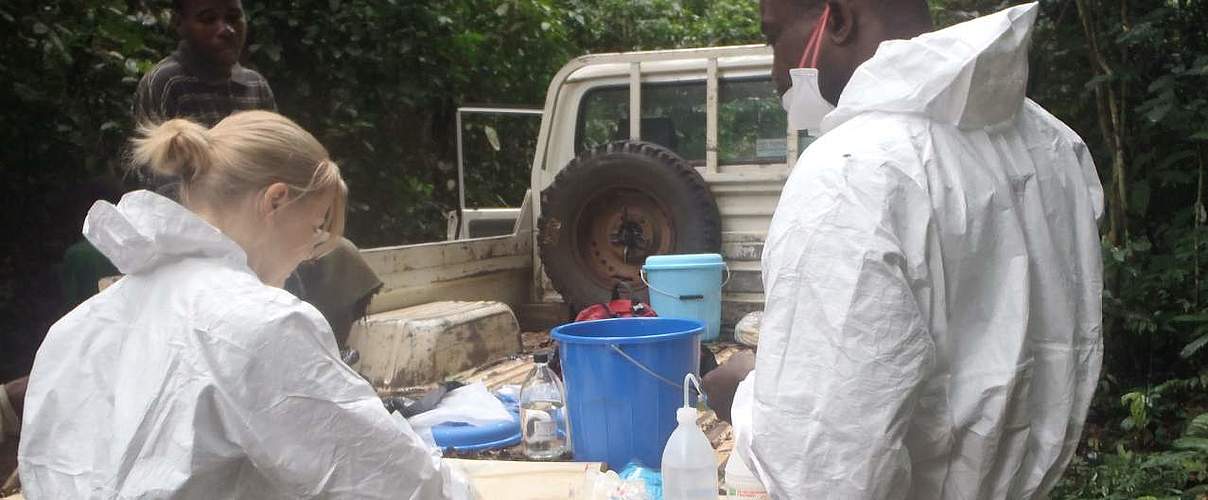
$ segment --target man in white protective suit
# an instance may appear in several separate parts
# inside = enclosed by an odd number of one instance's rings
[[[797,161],[771,223],[762,261],[766,301],[757,357],[735,359],[705,378],[711,406],[735,424],[737,458],[742,458],[776,499],[1026,499],[1046,497],[1075,451],[1100,371],[1102,273],[1097,219],[1102,215],[1102,188],[1088,148],[1073,131],[1025,96],[1029,48],[1039,7],[1029,3],[934,32],[925,0],[763,0],[762,27],[775,51],[774,71],[792,127],[821,133]]]

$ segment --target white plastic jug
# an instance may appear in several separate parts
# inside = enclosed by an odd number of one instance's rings
[[[662,462],[663,496],[665,500],[716,500],[718,496],[718,466],[713,449],[708,439],[698,425],[698,411],[688,405],[688,382],[696,382],[699,393],[699,384],[691,373],[685,377],[684,398],[685,406],[677,410],[678,425],[671,435],[663,451]]]
[[[768,500],[770,497],[757,477],[750,471],[741,458],[732,454],[726,464],[724,486],[728,499],[755,500]]]

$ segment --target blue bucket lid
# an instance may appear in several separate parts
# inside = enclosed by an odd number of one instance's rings
[[[616,318],[569,323],[551,329],[551,337],[561,342],[572,344],[641,344],[680,339],[702,334],[705,328],[705,324],[697,320],[659,317],[633,317],[629,318]]]
[[[459,452],[476,452],[507,447],[519,444],[522,438],[518,405],[515,400],[500,395],[496,395],[507,407],[512,416],[512,420],[491,422],[480,425],[473,425],[457,422],[444,423],[431,428],[433,439],[441,449],[452,449]]]
[[[724,260],[720,254],[712,253],[705,254],[654,255],[647,258],[643,267],[646,270],[666,270],[695,269],[709,267],[719,267],[724,266]]]

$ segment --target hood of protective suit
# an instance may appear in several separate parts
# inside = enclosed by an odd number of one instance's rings
[[[907,40],[891,40],[882,43],[873,57],[858,67],[841,95],[837,108],[823,120],[823,130],[830,130],[860,114],[870,112],[910,113],[924,115],[933,121],[965,128],[988,127],[1012,121],[1024,103],[1028,74],[1028,56],[1034,24],[1039,11],[1038,3],[1030,3]]]
[[[1037,7],[1031,3],[909,40],[887,42],[856,72],[823,127],[831,129],[807,147],[786,182],[768,232],[761,264],[765,298],[755,371],[743,383],[733,405],[736,453],[760,478],[773,498],[857,498],[938,500],[1046,498],[1074,454],[1097,382],[1102,358],[1102,261],[1097,221],[1102,212],[1103,192],[1091,155],[1078,135],[1025,96],[1027,46]]]
[[[194,257],[207,256],[222,258],[237,266],[246,266],[246,255],[240,247],[217,229],[172,200],[147,191],[137,191],[125,195],[117,206],[99,200],[90,210],[83,227],[84,236],[115,265],[122,274],[128,275],[146,272],[164,263],[190,256]]]
[[[402,418],[392,418],[367,382],[340,360],[330,328],[316,309],[285,291],[263,284],[246,264],[246,254],[237,244],[185,208],[152,192],[143,191],[127,194],[117,206],[96,203],[85,224],[85,235],[127,275],[53,324],[38,352],[26,395],[18,464],[25,494],[29,499],[104,498],[320,498],[413,499],[460,498],[471,494],[464,481],[441,462]]]

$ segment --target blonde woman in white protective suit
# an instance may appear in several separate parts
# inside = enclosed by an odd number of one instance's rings
[[[38,353],[27,392],[19,456],[24,493],[29,499],[109,498],[458,498],[469,493],[463,481],[436,458],[403,420],[390,416],[369,385],[341,361],[329,326],[317,310],[280,288],[298,264],[323,254],[342,232],[346,189],[338,168],[315,138],[287,118],[264,110],[231,114],[210,129],[179,118],[146,128],[134,143],[134,163],[183,180],[180,204],[147,190],[127,194],[117,206],[98,201],[86,218],[83,233],[126,277],[73,310],[52,327]]]

